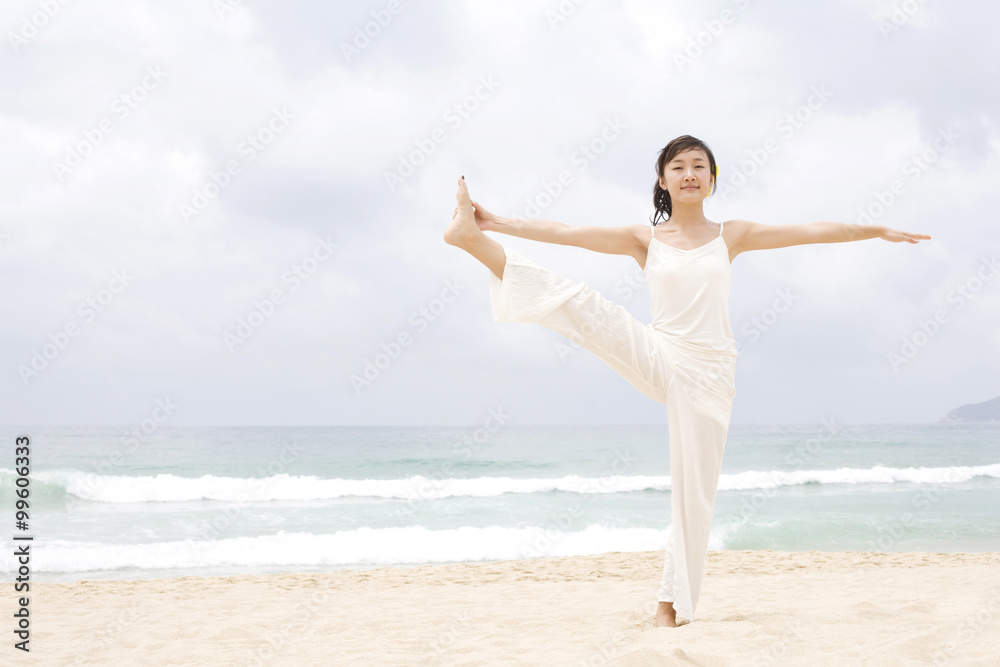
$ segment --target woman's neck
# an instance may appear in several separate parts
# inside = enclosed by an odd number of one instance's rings
[[[670,225],[685,229],[691,229],[712,223],[704,215],[702,202],[698,202],[694,204],[679,204],[674,202],[669,220]]]

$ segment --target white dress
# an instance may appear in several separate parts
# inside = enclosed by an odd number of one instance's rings
[[[659,601],[672,601],[678,617],[692,620],[699,596],[719,477],[735,392],[736,346],[730,325],[728,308],[731,266],[721,224],[718,236],[703,246],[687,251],[664,244],[652,235],[644,269],[651,298],[652,323],[646,325],[584,283],[566,279],[507,248],[503,281],[490,271],[491,312],[496,322],[537,322],[590,350],[644,394],[667,407],[670,458],[671,514]]]

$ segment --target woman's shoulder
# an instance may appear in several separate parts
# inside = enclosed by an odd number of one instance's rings
[[[751,222],[746,220],[740,219],[733,219],[727,220],[718,223],[727,229],[741,229],[745,228],[747,224],[752,224]]]
[[[741,238],[748,228],[755,223],[742,219],[732,219],[720,222],[720,233],[727,239],[727,243],[732,246],[732,241]]]
[[[641,241],[648,241],[652,234],[652,226],[649,224],[641,224],[637,223],[623,226],[632,236]]]

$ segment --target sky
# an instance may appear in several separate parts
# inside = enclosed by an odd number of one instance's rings
[[[776,225],[828,221],[889,227],[933,236],[917,245],[876,239],[745,252],[733,262],[730,317],[740,351],[732,424],[931,423],[960,406],[1000,395],[1000,239],[996,230],[1000,188],[996,27],[1000,10],[994,3],[834,0],[809,3],[620,1],[282,2],[219,0],[114,3],[11,0],[0,18],[0,270],[0,426],[178,425],[478,425],[497,417],[511,424],[666,424],[666,411],[587,351],[536,323],[495,322],[491,315],[488,268],[441,238],[455,207],[456,178],[465,174],[473,199],[499,215],[602,226],[649,223],[656,155],[674,137],[690,133],[709,144],[720,166],[719,188],[704,207],[710,221],[741,219]],[[494,239],[562,275],[581,281],[649,323],[649,297],[634,259],[489,232]]]

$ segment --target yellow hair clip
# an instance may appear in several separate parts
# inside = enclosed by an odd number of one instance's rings
[[[713,191],[714,191],[714,187],[717,181],[719,172],[719,167],[717,163],[714,170],[715,177],[711,186],[709,192],[706,197],[710,196]]]

